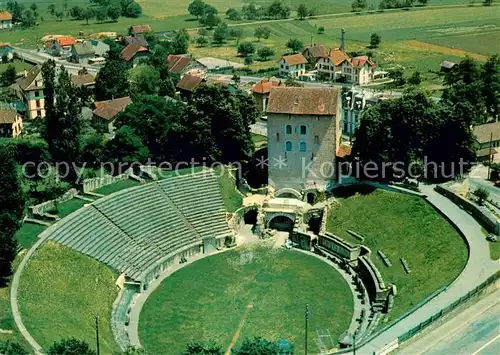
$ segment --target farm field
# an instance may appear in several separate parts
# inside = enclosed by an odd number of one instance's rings
[[[46,242],[27,265],[21,277],[19,291],[19,305],[23,320],[28,330],[46,351],[54,342],[62,338],[74,337],[85,341],[90,344],[91,348],[95,348],[95,340],[94,315],[99,316],[100,326],[100,346],[102,354],[110,354],[118,350],[111,331],[110,324],[111,308],[117,294],[115,283],[116,275],[104,265],[93,259],[54,242]]]
[[[236,333],[240,331],[235,342],[237,347],[245,337],[263,336],[268,339],[278,339],[282,337],[295,344],[295,354],[303,353],[304,321],[304,304],[309,303],[309,330],[311,338],[308,348],[311,353],[317,353],[317,346],[313,339],[316,329],[328,329],[334,341],[348,328],[353,310],[352,295],[345,280],[330,266],[314,257],[296,251],[255,247],[249,248],[240,248],[205,258],[183,268],[171,275],[150,295],[140,315],[139,330],[141,342],[149,354],[176,354],[182,351],[191,339],[204,340],[213,339],[223,347],[223,352],[227,349]]]
[[[353,244],[359,244],[358,240],[348,234],[346,230],[353,230],[366,238],[363,243],[372,250],[371,258],[381,273],[386,284],[393,283],[397,286],[397,295],[394,300],[393,310],[389,314],[392,320],[409,310],[439,288],[448,285],[459,275],[466,264],[468,256],[466,244],[456,230],[424,200],[418,197],[380,190],[373,191],[367,190],[363,193],[339,198],[340,206],[332,208],[328,216],[327,230]],[[393,264],[388,268],[377,254],[378,249],[382,251]],[[412,274],[406,274],[399,258],[407,259]]]

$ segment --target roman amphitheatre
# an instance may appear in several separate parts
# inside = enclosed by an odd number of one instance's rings
[[[109,354],[130,345],[144,347],[148,353],[180,353],[191,340],[213,340],[228,350],[239,345],[247,337],[261,336],[271,339],[283,339],[294,345],[296,353],[304,352],[304,305],[308,304],[308,352],[313,353],[333,353],[352,346],[354,333],[358,342],[367,341],[434,293],[441,291],[458,277],[467,263],[468,249],[462,237],[452,225],[419,195],[362,185],[354,185],[316,196],[290,189],[246,192],[242,194],[235,186],[234,171],[205,169],[159,178],[151,169],[139,184],[105,195],[103,188],[88,192],[89,199],[80,207],[43,231],[17,269],[11,294],[11,301],[17,324],[30,344],[40,353],[62,337],[74,337],[95,345],[95,318],[99,323],[101,353]]]

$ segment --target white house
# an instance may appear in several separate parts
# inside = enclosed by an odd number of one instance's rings
[[[330,51],[327,57],[320,58],[317,63],[317,67],[318,77],[320,80],[343,81],[360,85],[369,84],[373,79],[373,77],[376,66],[377,65],[366,56],[361,56],[352,58],[345,52],[340,49],[335,49]]]
[[[307,59],[303,55],[299,53],[300,54],[295,54],[282,57],[279,63],[279,76],[283,77],[287,77],[289,76],[294,78],[298,78],[302,75],[306,73],[306,67]]]
[[[6,11],[1,11],[0,9],[0,29],[8,29],[12,28],[13,24],[12,23],[12,15],[10,12]]]

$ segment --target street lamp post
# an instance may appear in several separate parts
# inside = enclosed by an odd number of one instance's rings
[[[308,304],[306,304],[305,307],[305,355],[309,354],[308,353],[308,321],[309,315]]]

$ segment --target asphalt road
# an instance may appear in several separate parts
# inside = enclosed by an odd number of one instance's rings
[[[429,333],[426,334],[407,347],[398,352],[398,354],[413,355],[496,355],[500,354],[500,291],[498,288],[495,292],[482,299]]]

